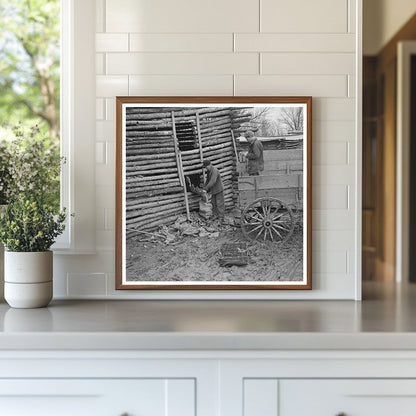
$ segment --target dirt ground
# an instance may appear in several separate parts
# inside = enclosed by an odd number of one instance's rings
[[[303,277],[303,234],[301,225],[297,225],[290,239],[283,244],[271,242],[248,242],[249,261],[247,265],[226,267],[220,266],[219,262],[221,246],[225,243],[242,242],[247,242],[238,226],[229,225],[225,226],[215,223],[206,225],[208,232],[195,236],[181,235],[179,231],[169,228],[167,234],[169,238],[142,234],[128,237],[126,247],[126,257],[127,281],[178,281],[187,282],[222,281],[242,281],[246,282],[275,281],[301,281]],[[200,229],[205,229],[204,225],[199,224]]]

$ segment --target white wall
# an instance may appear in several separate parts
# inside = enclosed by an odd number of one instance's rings
[[[412,15],[416,13],[416,2],[413,0],[363,0],[363,51],[364,55],[376,55],[388,42],[405,23],[410,19]]]
[[[96,0],[96,231],[97,253],[89,255],[56,256],[55,273],[55,297],[128,298],[170,297],[173,293],[126,291],[114,291],[115,157],[115,95],[313,95],[313,291],[291,291],[257,292],[252,296],[259,298],[355,299],[356,294],[357,268],[356,223],[360,223],[356,213],[357,149],[356,85],[357,34],[356,29],[356,0],[213,0],[206,2],[191,0]],[[182,296],[247,297],[248,292],[183,293]]]

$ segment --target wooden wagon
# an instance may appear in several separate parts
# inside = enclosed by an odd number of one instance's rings
[[[269,240],[277,242],[284,242],[290,237],[294,230],[297,220],[302,216],[303,210],[303,146],[298,148],[287,150],[264,150],[265,170],[258,176],[247,176],[244,162],[240,162],[238,168],[240,175],[238,179],[239,205],[241,212],[241,225],[243,233],[250,240]]]

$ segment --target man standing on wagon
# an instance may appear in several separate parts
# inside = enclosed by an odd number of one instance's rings
[[[249,144],[249,149],[246,155],[247,161],[247,171],[250,176],[256,176],[260,175],[260,172],[264,170],[263,147],[262,143],[257,139],[252,130],[247,130],[245,136]]]
[[[223,185],[220,172],[216,167],[212,165],[210,160],[205,159],[203,162],[203,165],[207,172],[207,177],[206,182],[204,185],[204,190],[211,193],[212,196],[211,201],[213,208],[213,212],[214,216],[217,216],[220,220],[224,220],[225,207],[224,198]]]

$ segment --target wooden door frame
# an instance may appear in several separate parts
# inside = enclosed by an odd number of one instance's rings
[[[410,84],[411,80],[410,73],[410,59],[411,55],[416,54],[416,41],[400,41],[397,46],[397,127],[396,158],[396,267],[396,282],[409,281],[409,203],[410,169]]]

